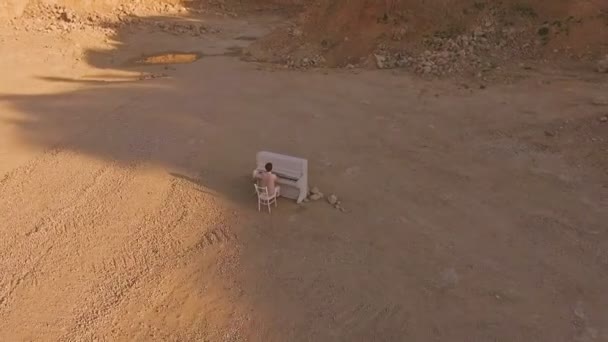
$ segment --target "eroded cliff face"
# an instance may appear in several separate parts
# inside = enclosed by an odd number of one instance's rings
[[[248,52],[255,60],[285,63],[298,67],[305,67],[325,65],[346,67],[350,65],[376,65],[381,68],[409,67],[421,73],[439,75],[465,72],[476,73],[518,59],[543,60],[558,60],[562,58],[573,60],[595,60],[608,52],[605,42],[608,41],[608,1],[584,2],[573,0],[556,1],[526,0],[482,1],[468,0],[315,0],[302,7],[302,14],[286,29],[282,28],[253,44]]]

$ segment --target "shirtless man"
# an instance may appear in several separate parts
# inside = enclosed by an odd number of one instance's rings
[[[259,185],[262,187],[267,187],[269,196],[275,193],[280,194],[280,186],[276,185],[277,176],[271,172],[273,167],[272,163],[267,163],[265,166],[265,172],[258,172],[255,178],[259,179]]]

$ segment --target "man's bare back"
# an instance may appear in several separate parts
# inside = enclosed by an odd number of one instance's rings
[[[270,196],[276,193],[278,194],[281,188],[276,184],[278,176],[272,173],[272,163],[267,163],[265,167],[266,171],[259,172],[257,177],[259,180],[259,186],[263,187],[267,187],[268,193]]]

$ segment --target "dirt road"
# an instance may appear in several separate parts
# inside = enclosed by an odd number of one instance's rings
[[[0,167],[0,341],[608,341],[608,176],[608,124],[600,120],[608,111],[601,98],[608,93],[606,79],[576,71],[520,70],[516,83],[481,87],[477,80],[425,81],[400,73],[361,71],[289,71],[241,61],[233,53],[270,29],[273,19],[210,20],[221,32],[200,38],[124,29],[111,40],[89,30],[64,36],[2,30],[0,45]],[[300,206],[283,199],[272,215],[258,213],[249,178],[256,151],[266,149],[309,158],[311,181],[326,193],[337,193],[348,212],[337,211],[321,200]],[[125,63],[142,55],[166,51],[202,52],[203,58],[189,65],[133,67]]]

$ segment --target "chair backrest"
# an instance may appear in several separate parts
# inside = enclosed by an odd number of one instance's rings
[[[254,184],[258,198],[267,198],[269,197],[268,188],[259,186],[256,184]]]

